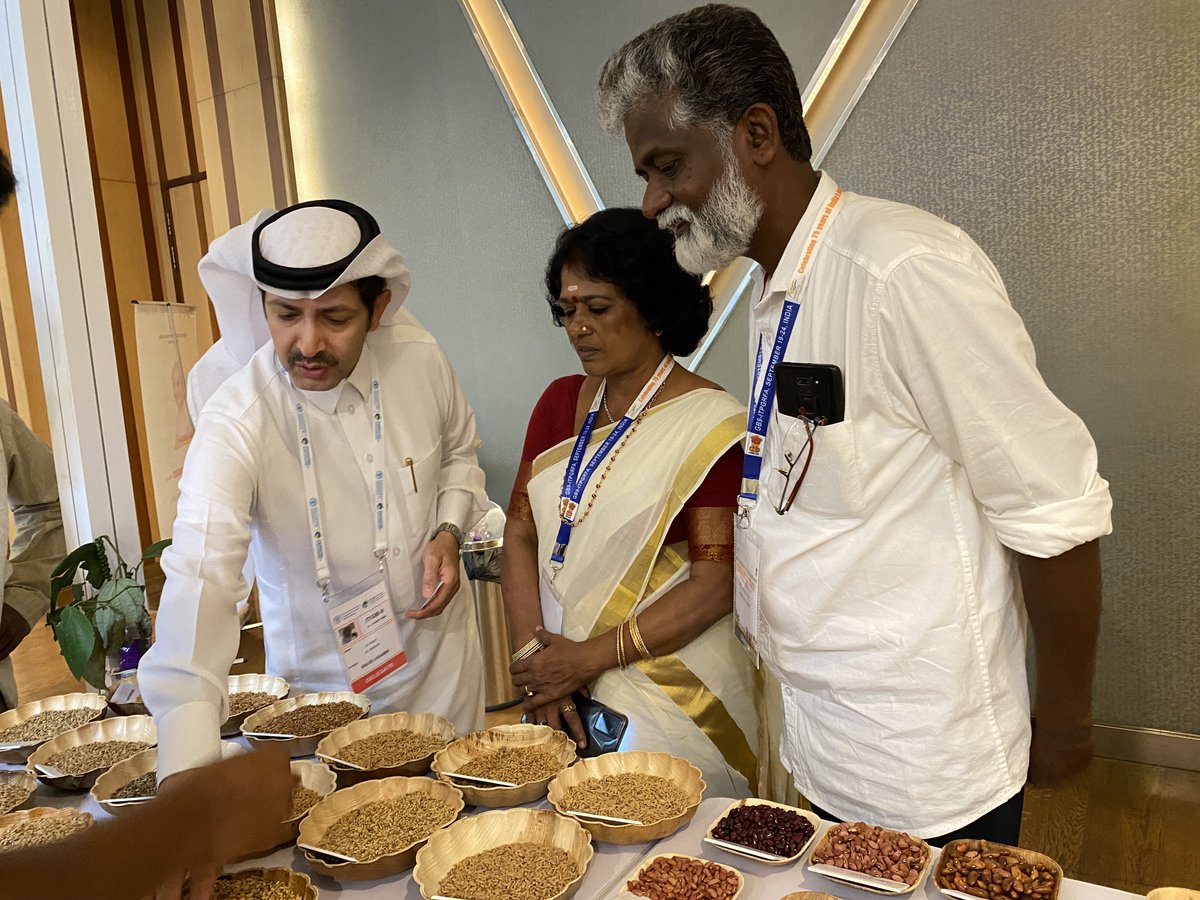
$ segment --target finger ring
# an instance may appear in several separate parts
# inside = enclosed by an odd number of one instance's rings
[[[561,712],[574,712],[577,708],[575,704],[571,702],[569,702],[561,706]]]
[[[524,689],[526,695],[530,697],[532,697],[534,693],[530,688],[529,686],[525,686]]]

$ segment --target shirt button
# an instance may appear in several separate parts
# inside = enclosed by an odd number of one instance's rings
[[[350,404],[348,408],[348,412],[351,414],[355,413],[356,409],[356,407],[354,404]]]
[[[367,463],[372,463],[373,461],[373,455],[369,453],[367,453],[364,458]]]
[[[401,549],[398,547],[394,547],[392,553],[393,557],[399,557],[401,554]]]

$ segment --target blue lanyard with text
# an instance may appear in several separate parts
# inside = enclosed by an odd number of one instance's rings
[[[756,357],[747,424],[747,436],[744,452],[742,485],[738,498],[738,521],[744,528],[748,523],[750,511],[757,505],[765,439],[769,427],[771,410],[775,400],[775,366],[783,360],[804,300],[800,296],[809,265],[813,257],[821,236],[842,196],[842,191],[839,187],[829,200],[811,233],[804,253],[788,288],[770,357],[764,373],[763,368],[763,343],[760,335]],[[756,397],[753,392],[761,376],[763,385]]]
[[[310,525],[310,535],[317,578],[317,586],[321,588],[323,596],[327,596],[331,575],[327,554],[326,538],[323,529],[312,444],[309,434],[307,407],[303,399],[293,388],[293,411],[296,417],[298,447],[303,474]],[[373,478],[375,540],[374,553],[382,571],[387,549],[386,492],[385,476],[386,464],[386,444],[384,440],[382,406],[379,380],[372,364],[371,399],[373,410],[371,426],[373,439],[376,447],[375,459],[377,466]]]
[[[563,564],[580,501],[590,479],[595,471],[644,410],[665,381],[675,364],[674,357],[668,354],[649,381],[645,384],[634,403],[612,430],[579,474],[606,388],[606,382],[601,383],[573,448],[564,477],[560,503],[560,524],[551,558],[551,567],[557,571]]]

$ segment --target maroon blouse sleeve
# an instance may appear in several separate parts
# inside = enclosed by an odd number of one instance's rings
[[[583,375],[571,375],[556,380],[548,386],[536,404],[529,421],[521,459],[525,462],[531,462],[544,451],[573,436],[575,415],[580,391],[584,380]]]

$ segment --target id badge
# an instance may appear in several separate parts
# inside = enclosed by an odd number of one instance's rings
[[[407,663],[385,573],[377,572],[355,585],[325,598],[326,610],[351,688],[355,693],[361,693],[401,668]]]
[[[734,564],[735,584],[734,601],[736,622],[735,632],[739,640],[752,655],[756,667],[760,664],[757,644],[759,613],[759,588],[760,550],[750,528],[735,528],[735,547]]]

